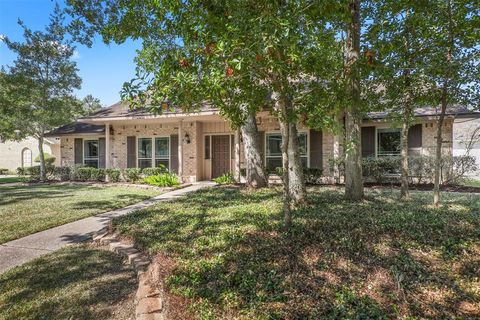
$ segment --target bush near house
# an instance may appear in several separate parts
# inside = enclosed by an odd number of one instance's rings
[[[156,175],[152,175],[144,178],[142,181],[143,183],[155,186],[162,187],[170,187],[178,185],[180,183],[178,178],[175,174],[167,172],[164,172],[164,173]]]
[[[112,182],[119,182],[121,177],[121,171],[118,169],[106,169],[106,173],[109,177],[109,181]]]
[[[141,169],[137,168],[128,168],[124,170],[123,171],[123,177],[125,181],[130,182],[136,182],[140,179]]]
[[[56,159],[57,158],[53,156],[48,153],[44,153],[44,159],[46,164],[49,165],[53,165]],[[34,162],[39,163],[40,163],[40,156],[38,155],[34,160]]]
[[[230,172],[228,172],[218,177],[213,179],[213,181],[219,184],[233,184],[236,182],[234,177],[232,173]]]
[[[9,169],[4,168],[0,168],[0,175],[4,175],[8,174],[9,170]]]

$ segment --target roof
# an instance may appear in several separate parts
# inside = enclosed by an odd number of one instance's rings
[[[75,122],[63,126],[51,131],[44,136],[48,137],[52,137],[65,135],[80,134],[104,134],[105,130],[105,126],[101,125],[95,125],[84,123],[79,122]]]
[[[150,116],[154,116],[155,114],[146,110],[146,108],[139,108],[131,109],[127,102],[118,102],[107,108],[103,108],[97,112],[85,117],[80,118],[79,120],[82,121],[93,119],[97,119],[122,118],[132,118]],[[175,107],[171,108],[171,107],[162,111],[162,115],[185,115],[191,112],[184,112],[181,108]],[[209,111],[219,111],[208,103],[205,103],[200,106],[200,112]]]
[[[475,111],[467,108],[463,106],[453,106],[446,109],[446,116],[458,116],[469,115],[480,116],[480,110]],[[440,108],[428,107],[424,107],[422,108],[416,108],[414,111],[416,117],[433,117],[438,116],[440,112]],[[372,112],[368,113],[366,118],[373,120],[384,119],[389,116],[390,111],[384,111],[380,112]]]

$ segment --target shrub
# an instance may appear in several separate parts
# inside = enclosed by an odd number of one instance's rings
[[[371,178],[374,182],[379,183],[385,182],[388,178],[398,180],[397,176],[400,174],[401,157],[381,157],[375,158],[373,157],[363,158],[362,164],[362,168],[364,177]]]
[[[0,175],[4,175],[8,174],[9,170],[9,169],[4,168],[0,168]]]
[[[145,183],[151,185],[162,187],[171,187],[177,185],[179,185],[179,181],[178,177],[174,174],[167,172],[157,175],[152,175],[147,177],[143,179],[143,183]]]
[[[120,180],[121,175],[121,171],[118,169],[107,169],[106,172],[106,174],[108,174],[110,182],[119,182]]]
[[[33,181],[37,181],[40,180],[40,166],[31,166],[33,167],[28,167],[24,168],[24,174],[30,176],[29,180]],[[55,167],[52,165],[47,165],[46,168],[46,176],[47,180],[51,179],[54,177],[54,173]]]
[[[75,174],[75,180],[78,181],[87,181],[91,179],[92,173],[92,169],[94,169],[95,168],[87,167],[78,167]]]
[[[213,179],[213,181],[219,184],[233,184],[236,182],[234,177],[232,173],[230,172],[228,172],[218,177]]]
[[[101,168],[90,168],[92,169],[91,172],[90,180],[93,181],[105,181],[106,174],[105,169]]]
[[[142,169],[141,174],[145,177],[156,175],[160,175],[169,171],[167,169],[164,165],[159,165],[159,167],[153,168],[146,168]]]
[[[320,184],[323,170],[319,168],[304,168],[303,170],[304,174],[305,182],[311,184]]]
[[[125,180],[129,182],[134,182],[138,181],[140,177],[141,169],[137,168],[128,168],[123,171],[124,177]]]
[[[55,163],[56,158],[48,153],[44,153],[44,158],[46,166],[47,165],[53,165],[54,161]],[[40,163],[40,156],[38,155],[34,160],[34,162],[39,163]]]
[[[18,167],[16,170],[17,175],[22,176],[26,175],[26,171],[25,168],[21,167]]]
[[[54,175],[55,179],[62,181],[66,181],[70,180],[71,176],[71,167],[55,167],[54,170]]]

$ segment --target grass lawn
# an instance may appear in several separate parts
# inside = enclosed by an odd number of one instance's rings
[[[0,185],[0,222],[0,244],[11,240],[43,230],[114,209],[123,207],[157,195],[159,191],[135,188],[117,187],[110,186],[104,187],[96,187],[85,185],[61,185],[57,184],[47,185],[37,185],[9,187]]]
[[[136,273],[129,267],[123,264],[122,258],[117,254],[86,245],[79,245],[66,248],[38,259],[0,275],[0,319],[134,319],[133,297],[136,290]]]
[[[480,189],[480,180],[476,179],[466,179],[466,180],[462,182],[462,185],[470,187],[479,187]]]
[[[24,177],[0,177],[0,184],[12,183],[23,182],[27,179]]]
[[[431,207],[431,192],[412,192],[414,200],[407,203],[397,202],[398,192],[388,190],[367,190],[368,199],[359,203],[345,202],[342,189],[316,188],[309,192],[309,206],[294,214],[294,227],[289,234],[282,232],[280,191],[273,188],[250,193],[242,189],[225,187],[202,190],[174,203],[160,203],[148,209],[114,220],[114,226],[124,234],[132,237],[146,250],[153,254],[159,253],[157,258],[165,273],[170,299],[183,302],[185,313],[177,318],[226,319],[318,319],[457,318],[480,318],[480,194],[443,194],[444,206],[437,210]]]

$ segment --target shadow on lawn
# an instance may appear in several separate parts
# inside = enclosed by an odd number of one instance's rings
[[[447,205],[438,210],[431,208],[423,193],[414,194],[415,201],[399,204],[392,196],[381,193],[369,193],[369,200],[359,203],[347,203],[339,191],[321,189],[309,195],[310,205],[294,214],[294,226],[288,234],[281,232],[281,215],[280,192],[271,190],[249,193],[233,188],[214,188],[200,191],[175,203],[163,204],[114,221],[115,226],[126,234],[134,237],[139,244],[153,253],[159,251],[168,253],[177,263],[167,282],[172,292],[191,298],[201,316],[212,312],[220,318],[230,318],[236,315],[276,319],[356,318],[361,319],[378,319],[408,316],[442,318],[480,316],[480,296],[474,290],[479,271],[470,266],[479,264],[480,220],[475,210],[480,197],[459,196],[455,202],[446,199]]]
[[[111,316],[111,307],[125,299],[136,289],[136,277],[133,271],[122,264],[122,258],[111,252],[96,249],[86,246],[74,246],[38,259],[26,266],[16,268],[0,276],[0,302],[0,318],[5,319],[99,319]]]

